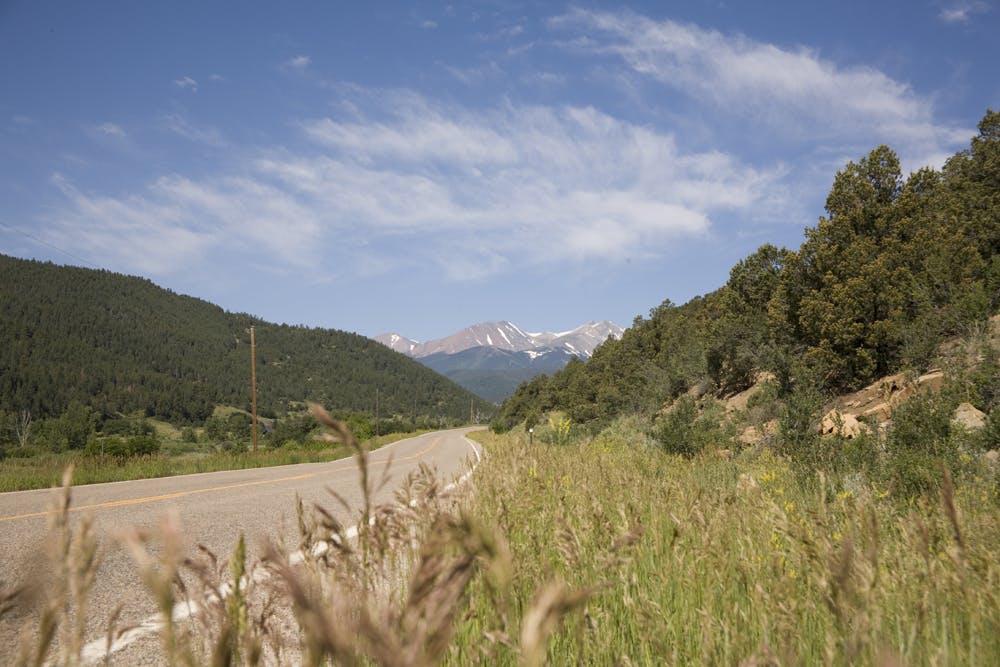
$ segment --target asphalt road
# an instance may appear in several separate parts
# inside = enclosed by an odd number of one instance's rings
[[[118,627],[141,623],[156,615],[156,605],[140,581],[132,558],[114,538],[126,528],[155,529],[167,512],[176,512],[180,519],[186,548],[192,555],[203,544],[224,560],[232,551],[241,532],[246,538],[249,561],[259,554],[265,539],[284,540],[287,545],[298,545],[295,499],[299,495],[307,505],[317,501],[347,525],[354,523],[358,512],[346,513],[326,490],[331,487],[355,508],[360,507],[361,493],[354,459],[336,461],[83,486],[72,488],[72,519],[75,524],[86,515],[93,516],[103,558],[91,598],[86,635],[89,642],[105,635],[109,616],[117,605],[124,604]],[[44,553],[53,494],[51,490],[0,493],[0,579],[8,583],[27,581],[43,584],[51,575]],[[478,457],[477,446],[464,437],[473,427],[431,433],[393,443],[370,453],[372,476],[377,480],[391,457],[390,482],[376,497],[374,502],[388,502],[400,483],[423,463],[436,468],[441,478],[448,481],[463,474]],[[21,627],[36,620],[37,610],[29,606],[0,621],[0,656],[14,656]]]

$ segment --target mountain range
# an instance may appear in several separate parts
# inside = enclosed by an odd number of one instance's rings
[[[380,334],[375,340],[398,352],[417,360],[487,400],[500,401],[513,393],[520,384],[540,374],[559,371],[573,358],[588,359],[596,347],[611,337],[619,339],[625,329],[609,321],[590,322],[569,331],[532,333],[526,332],[508,320],[476,324],[443,338],[419,342],[395,333]]]

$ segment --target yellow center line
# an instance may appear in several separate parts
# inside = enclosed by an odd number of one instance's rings
[[[238,488],[300,480],[316,477],[322,473],[315,472],[293,476],[271,479],[259,480],[191,490],[153,496],[125,499],[80,506],[72,506],[68,508],[68,512],[77,512],[86,510],[103,509],[156,502],[204,493],[217,492]],[[0,517],[0,522],[4,522],[46,516],[59,513],[61,509],[50,509],[44,511]],[[392,458],[393,463],[415,459],[420,457],[434,449],[440,444],[438,438],[430,446],[409,456]],[[328,471],[328,473],[336,473],[348,471],[350,466]],[[382,463],[383,461],[376,461],[369,459],[370,463]]]

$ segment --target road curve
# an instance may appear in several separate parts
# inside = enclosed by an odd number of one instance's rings
[[[73,524],[89,514],[93,519],[104,558],[90,600],[87,641],[100,639],[106,633],[108,618],[117,605],[123,604],[118,627],[141,623],[156,613],[156,605],[139,580],[132,558],[113,539],[125,528],[155,529],[164,515],[175,512],[180,519],[186,549],[192,554],[202,544],[224,560],[231,552],[241,532],[245,535],[250,559],[259,554],[263,540],[284,540],[286,544],[298,545],[295,497],[301,497],[307,506],[316,501],[348,525],[356,519],[362,498],[353,457],[326,463],[312,463],[82,486],[71,489]],[[52,490],[0,493],[0,580],[9,583],[24,581],[44,582],[49,573],[44,555]],[[379,480],[388,461],[390,481],[375,497],[375,502],[387,502],[407,475],[424,463],[436,469],[443,480],[451,480],[466,472],[479,457],[478,446],[464,436],[475,427],[429,433],[393,443],[369,453],[372,477]],[[20,626],[38,614],[30,608],[0,621],[0,655],[15,655]],[[352,506],[352,513],[345,512],[326,490],[333,489]]]

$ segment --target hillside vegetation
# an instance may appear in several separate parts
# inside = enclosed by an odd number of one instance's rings
[[[105,481],[258,465],[271,465],[338,455],[312,437],[315,425],[305,411],[306,400],[326,405],[363,438],[454,425],[468,420],[471,408],[484,415],[494,407],[432,370],[365,337],[341,331],[272,324],[245,314],[229,313],[205,301],[163,290],[149,281],[113,273],[0,257],[0,490],[46,487],[58,480],[66,464],[77,464],[77,481]],[[265,457],[243,457],[251,446],[250,327],[255,331],[260,447],[271,451]]]
[[[694,394],[730,395],[747,388],[764,372],[775,379],[779,398],[808,395],[816,404],[836,393],[854,390],[899,369],[924,370],[939,362],[939,345],[953,335],[971,333],[1000,308],[1000,113],[988,110],[969,148],[951,157],[940,171],[924,168],[903,179],[897,155],[884,145],[838,172],[826,202],[826,214],[810,229],[798,251],[765,245],[733,267],[727,284],[718,290],[679,306],[667,301],[636,320],[620,340],[606,341],[587,363],[571,362],[563,371],[527,382],[505,403],[494,427],[503,430],[522,422],[537,423],[545,413],[556,409],[595,432],[623,414],[652,414],[692,389]],[[992,413],[1000,399],[1000,391],[988,386],[968,398],[979,410]]]
[[[53,450],[84,448],[96,432],[105,436],[157,436],[142,418],[156,418],[179,427],[188,426],[214,442],[250,439],[249,418],[246,414],[215,414],[218,405],[250,410],[250,325],[255,327],[259,413],[277,428],[276,445],[288,438],[301,440],[312,424],[300,415],[304,400],[322,403],[342,415],[363,414],[368,425],[378,406],[379,416],[418,427],[468,420],[471,405],[481,412],[491,409],[487,403],[424,366],[362,336],[335,330],[271,324],[247,314],[229,313],[205,301],[164,290],[148,280],[107,272],[0,256],[0,453],[27,453],[26,443]],[[131,447],[129,454],[156,452],[158,443],[150,442],[148,447]]]

